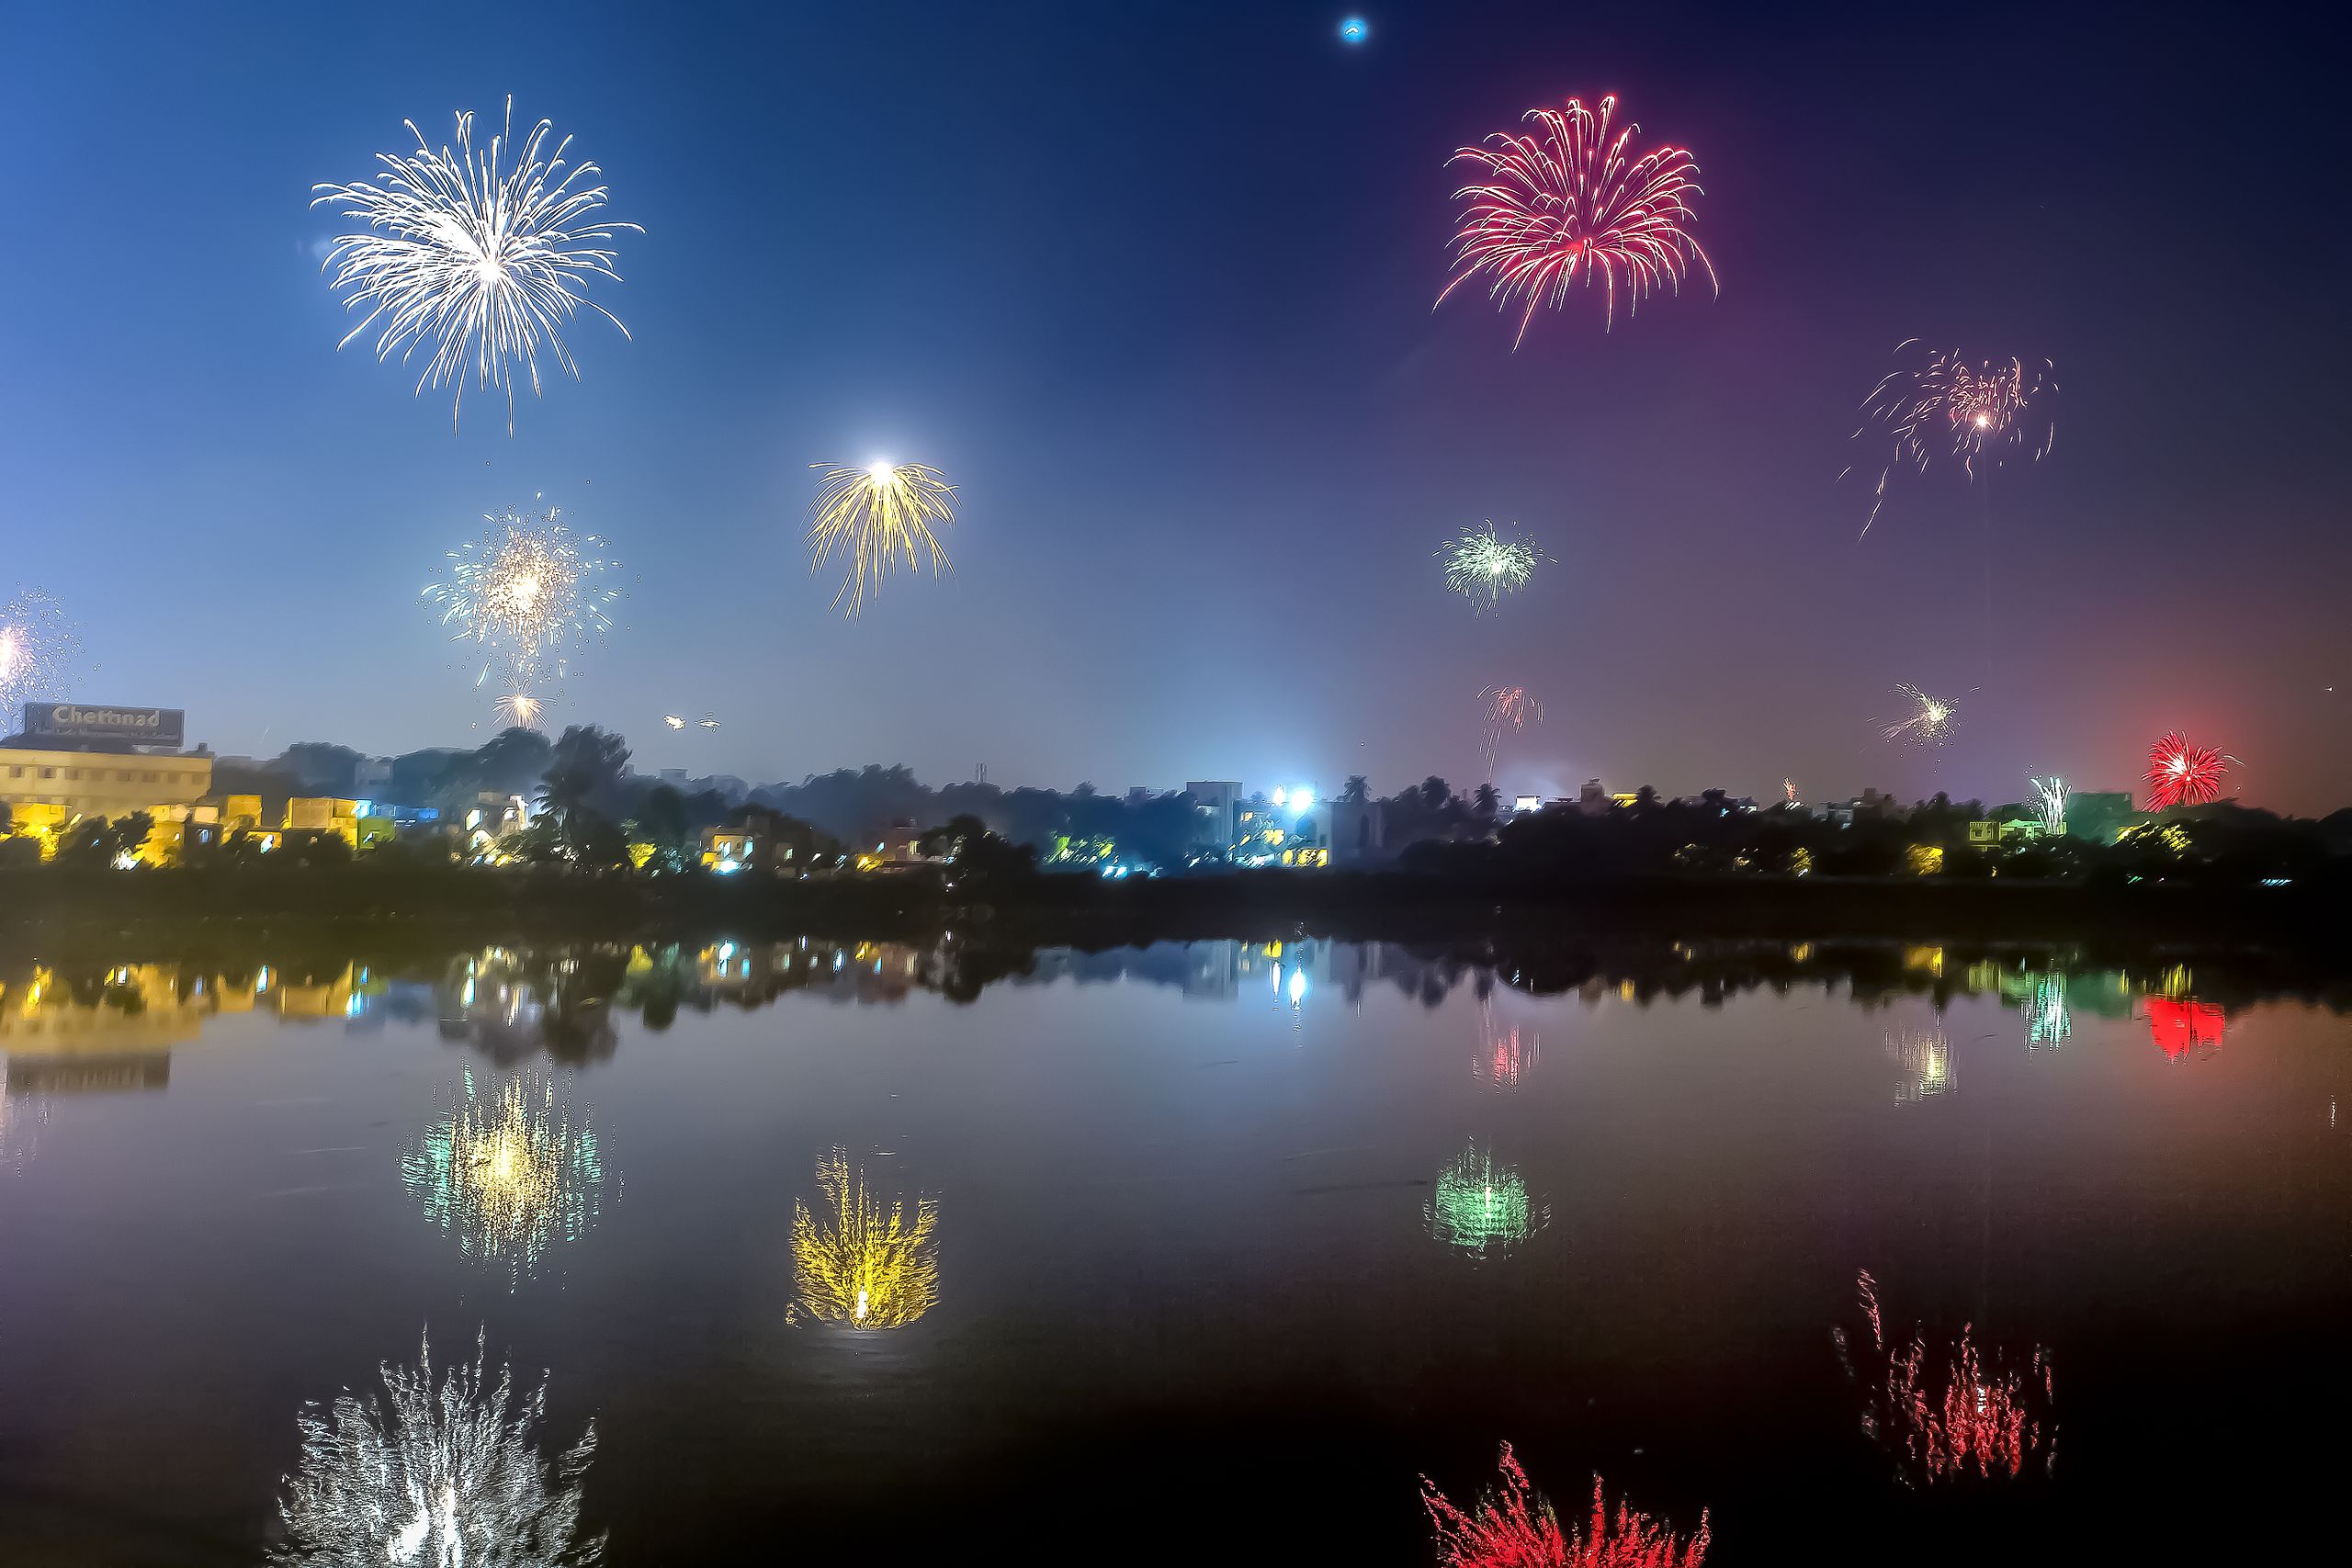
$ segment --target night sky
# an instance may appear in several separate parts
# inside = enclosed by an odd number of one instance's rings
[[[2305,813],[2349,803],[2345,418],[2344,154],[2336,42],[2282,10],[1875,6],[1786,20],[1781,7],[1444,4],[1367,7],[1369,43],[1342,45],[1340,6],[1189,4],[669,7],[10,7],[1,38],[0,595],[40,586],[73,609],[96,669],[74,696],[186,707],[191,740],[263,755],[311,738],[385,752],[486,739],[489,698],[416,595],[486,512],[545,495],[623,563],[621,624],[548,716],[624,730],[640,762],[768,778],[902,761],[929,779],[1174,788],[1189,778],[1476,782],[1481,686],[1524,683],[1549,718],[1503,749],[1504,791],[1636,786],[1827,798],[1869,785],[2012,800],[2052,769],[2083,788],[2132,788],[2154,735],[2175,727],[2245,759],[2244,799]],[[569,333],[585,376],[504,411],[475,398],[453,438],[447,397],[354,344],[318,260],[342,220],[307,206],[313,182],[363,179],[412,118],[437,148],[461,107],[495,119],[508,94],[605,168],[625,283],[591,291],[635,336],[588,317]],[[1652,299],[1605,333],[1597,293],[1537,318],[1523,347],[1477,291],[1430,308],[1447,274],[1452,152],[1538,105],[1614,91],[1644,138],[1690,146],[1703,174],[1696,226],[1724,285]],[[1860,400],[1911,335],[1983,355],[2056,361],[2056,450],[1995,480],[1989,513],[1954,472],[1909,485],[1860,545],[1863,487],[1836,487]],[[832,615],[801,547],[813,461],[933,463],[960,486],[953,579],[896,578],[854,625]],[[1443,591],[1433,550],[1484,518],[1529,530],[1556,560],[1486,618]],[[1905,680],[1960,699],[1962,728],[1939,752],[1897,751],[1876,738]],[[670,735],[665,711],[724,723]]]

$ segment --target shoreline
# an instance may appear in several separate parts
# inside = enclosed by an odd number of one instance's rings
[[[644,878],[458,869],[358,866],[0,874],[0,953],[117,944],[193,946],[318,939],[447,946],[466,942],[659,941],[808,934],[902,939],[953,931],[996,945],[1103,949],[1164,941],[1315,937],[1493,946],[1771,938],[2111,946],[2139,953],[2292,956],[2298,967],[2352,975],[2352,953],[2337,957],[2330,890],[2320,887],[2098,886],[2076,883],[1811,878],[1658,879],[1541,885],[1400,873],[1270,873],[1113,882],[1083,876],[1040,876],[953,891],[934,875],[910,874],[785,882],[691,876]]]

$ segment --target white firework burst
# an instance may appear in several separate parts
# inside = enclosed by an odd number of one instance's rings
[[[19,719],[22,704],[63,696],[80,651],[79,632],[57,601],[38,590],[27,590],[0,605],[0,734],[11,733]]]
[[[431,150],[413,121],[404,122],[418,146],[413,155],[378,154],[380,169],[372,181],[315,185],[312,207],[337,203],[366,230],[338,236],[322,265],[349,309],[368,310],[337,348],[381,322],[374,345],[379,363],[397,354],[404,365],[421,346],[429,352],[416,388],[454,386],[453,429],[469,373],[481,389],[505,392],[512,434],[517,360],[535,395],[541,393],[540,348],[576,380],[580,371],[560,333],[582,308],[595,310],[628,336],[618,318],[580,292],[591,277],[620,281],[610,243],[620,233],[642,229],[601,216],[609,196],[594,162],[567,165],[568,136],[547,152],[552,123],[543,119],[515,147],[509,97],[504,131],[479,152],[472,142],[472,113],[456,115],[457,147]]]
[[[440,607],[453,641],[475,643],[489,656],[480,681],[487,679],[490,661],[503,662],[505,690],[525,696],[535,716],[540,702],[531,692],[546,667],[559,678],[567,671],[566,649],[578,643],[601,640],[613,626],[608,611],[620,593],[603,581],[610,564],[600,556],[603,542],[594,536],[575,533],[562,522],[560,508],[539,511],[514,510],[485,515],[485,536],[447,555],[451,567],[447,581],[426,586],[422,596]]]

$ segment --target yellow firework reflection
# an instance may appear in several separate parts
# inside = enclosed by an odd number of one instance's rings
[[[457,1235],[465,1257],[481,1261],[507,1263],[511,1284],[535,1272],[554,1244],[576,1239],[593,1226],[598,1213],[603,1173],[594,1135],[584,1116],[575,1128],[569,1105],[558,1100],[552,1081],[536,1072],[518,1075],[490,1097],[478,1094],[469,1070],[460,1101],[436,1122],[402,1159],[403,1178],[433,1224]]]
[[[843,1151],[837,1149],[817,1165],[816,1179],[828,1216],[821,1219],[804,1203],[796,1203],[793,1242],[797,1286],[803,1307],[820,1321],[863,1328],[893,1328],[913,1324],[936,1302],[938,1280],[933,1235],[938,1213],[930,1200],[898,1201],[888,1207],[868,1191],[863,1171],[853,1172]]]
[[[935,468],[879,462],[866,467],[810,466],[824,470],[808,536],[812,574],[822,570],[838,551],[848,554],[850,570],[831,605],[855,617],[868,594],[877,591],[883,577],[900,563],[912,570],[926,551],[933,576],[953,567],[932,525],[954,525],[955,489]]]

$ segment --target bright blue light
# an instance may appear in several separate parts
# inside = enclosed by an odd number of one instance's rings
[[[1351,16],[1340,24],[1339,34],[1343,42],[1351,45],[1361,44],[1369,38],[1369,25],[1363,17]]]

